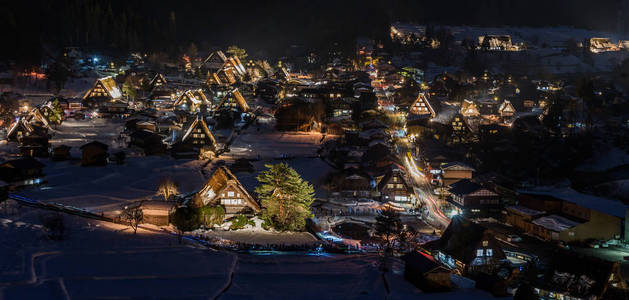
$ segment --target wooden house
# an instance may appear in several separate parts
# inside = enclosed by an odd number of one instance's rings
[[[222,68],[223,66],[227,61],[227,57],[221,50],[210,53],[210,54],[204,61],[201,66],[202,69],[207,70],[207,71],[212,73],[216,72]]]
[[[213,206],[220,205],[225,207],[226,216],[228,217],[240,214],[249,214],[260,211],[260,206],[257,202],[247,191],[229,169],[225,165],[217,168],[203,187],[197,193],[201,198],[203,204]]]
[[[80,148],[82,152],[82,159],[81,166],[103,166],[107,165],[109,160],[108,145],[97,141],[94,141],[81,146]]]
[[[474,171],[474,169],[466,164],[459,162],[451,162],[445,164],[440,167],[443,177],[442,175],[444,185],[450,185],[460,180],[465,179],[471,179]]]
[[[345,169],[336,176],[333,176],[331,184],[333,187],[333,195],[345,198],[371,198],[377,194],[375,187],[376,187],[375,180],[367,173],[355,167],[350,167]]]
[[[45,179],[43,169],[45,165],[31,157],[30,157],[7,161],[0,164],[0,180],[6,182],[13,188],[44,183]]]
[[[22,137],[19,147],[20,152],[22,156],[37,157],[48,157],[50,144],[49,143],[50,135],[43,133],[39,134],[35,133]]]
[[[162,74],[158,73],[153,78],[149,83],[149,86],[151,90],[157,87],[167,85],[167,82],[165,78]]]
[[[394,166],[393,166],[383,177],[378,184],[378,190],[380,193],[382,201],[391,203],[397,206],[405,207],[414,204],[415,200],[415,196],[413,188],[407,181],[402,170]]]
[[[430,250],[434,258],[438,261],[452,269],[456,273],[464,275],[476,273],[480,273],[491,274],[498,270],[506,256],[499,242],[495,239],[495,235],[492,231],[461,216],[454,216],[445,231],[439,239],[428,243],[424,245],[425,249]]]
[[[140,207],[143,214],[143,218],[142,222],[159,226],[165,226],[169,225],[169,218],[170,214],[174,212],[175,208],[175,203],[166,201],[154,200],[147,201],[143,201]]]
[[[503,102],[498,109],[498,113],[499,113],[501,117],[505,118],[514,116],[515,112],[516,112],[514,107],[509,100],[504,100]]]
[[[173,155],[176,157],[187,157],[191,158],[196,157],[200,154],[209,151],[216,151],[218,147],[217,142],[214,136],[207,125],[202,116],[198,115],[195,119],[191,120],[183,129],[183,134],[180,139],[173,146]]]
[[[21,141],[23,137],[27,136],[34,132],[35,128],[23,117],[19,117],[17,121],[12,124],[7,132],[7,141]]]
[[[436,115],[435,111],[429,101],[425,93],[419,93],[416,99],[409,108],[409,112],[408,119],[417,118],[434,118]]]
[[[413,284],[423,292],[444,292],[452,289],[452,284],[451,279],[452,271],[442,265],[429,255],[419,251],[412,251],[401,257],[405,264],[404,278]]]
[[[188,90],[181,94],[177,100],[175,101],[174,106],[185,111],[195,112],[199,110],[202,104],[203,105],[209,106],[209,102],[207,98],[201,89],[195,90]]]
[[[467,122],[459,112],[453,118],[450,124],[452,129],[451,135],[449,141],[452,144],[458,144],[467,143],[473,141],[474,134],[468,126]]]
[[[463,179],[452,184],[449,189],[450,197],[448,200],[458,208],[463,215],[470,216],[488,216],[493,214],[500,213],[501,207],[501,197],[496,192],[477,183],[473,182],[468,179]]]
[[[476,117],[480,116],[480,113],[477,106],[475,102],[465,99],[462,103],[460,112],[462,116],[467,117]]]
[[[155,155],[164,153],[166,150],[166,145],[162,141],[162,137],[154,132],[143,129],[137,130],[130,135],[130,146],[136,146],[142,149],[145,155]]]
[[[482,50],[493,50],[510,51],[518,49],[512,43],[510,35],[487,35],[483,36],[478,36],[478,48]]]
[[[287,70],[283,67],[281,67],[277,69],[277,70],[273,75],[274,78],[278,80],[285,81],[289,81],[290,79],[290,75]]]
[[[55,161],[60,161],[69,160],[71,159],[71,155],[70,151],[71,147],[66,145],[61,145],[53,148],[52,156],[52,160]]]
[[[100,104],[104,102],[115,102],[121,100],[122,94],[115,81],[113,77],[109,76],[110,77],[106,77],[98,79],[91,88],[87,91],[83,97],[83,102],[90,106],[95,106]]]
[[[208,77],[206,81],[206,84],[210,86],[217,85],[227,85],[227,86],[235,84],[237,82],[237,78],[235,74],[233,69],[222,69],[220,70],[212,73],[208,75]]]
[[[231,90],[228,94],[224,96],[222,100],[217,104],[216,109],[217,110],[228,108],[239,108],[241,112],[249,112],[249,106],[246,100],[241,93],[238,88],[234,88],[236,89]]]
[[[163,75],[158,73],[154,77],[149,83],[149,98],[153,106],[157,109],[166,109],[172,106],[174,98],[175,92],[171,87],[169,87],[167,82]]]

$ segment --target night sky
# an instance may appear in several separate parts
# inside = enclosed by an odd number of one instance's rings
[[[427,24],[472,25],[514,25],[539,26],[566,25],[601,30],[615,30],[621,7],[621,0],[592,1],[588,0],[482,0],[416,1],[406,0],[384,1],[334,1],[330,0],[312,1],[192,1],[160,2],[156,1],[74,0],[64,1],[33,0],[29,1],[1,1],[0,6],[0,25],[4,47],[0,47],[0,57],[36,62],[60,47],[77,46],[123,52],[130,50],[161,51],[175,52],[178,47],[194,42],[201,48],[216,47],[237,44],[248,49],[253,54],[281,56],[287,47],[296,44],[311,48],[326,47],[334,43],[351,44],[357,35],[379,39],[386,36],[387,24],[393,21],[413,21]]]

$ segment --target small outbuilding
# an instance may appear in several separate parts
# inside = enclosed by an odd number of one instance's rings
[[[82,146],[80,148],[82,152],[82,159],[81,166],[103,166],[107,165],[109,160],[108,145],[97,141],[93,141]]]

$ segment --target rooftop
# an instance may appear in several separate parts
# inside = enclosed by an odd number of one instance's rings
[[[581,224],[579,222],[573,221],[561,216],[557,215],[550,215],[548,216],[544,216],[532,221],[535,224],[556,232],[561,232],[567,230]]]
[[[629,206],[617,200],[581,193],[569,188],[539,187],[539,188],[527,190],[519,190],[518,193],[523,194],[548,196],[576,204],[580,206],[604,213],[624,219],[626,210]]]

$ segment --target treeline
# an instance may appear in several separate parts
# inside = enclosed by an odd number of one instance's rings
[[[131,50],[139,50],[152,49],[162,45],[165,49],[176,44],[176,31],[174,15],[164,8],[157,7],[149,1],[75,0],[58,1],[52,0],[32,0],[30,1],[15,1],[0,4],[0,25],[5,46],[0,49],[0,57],[34,62],[51,55],[56,55],[55,51],[67,46],[79,46],[107,51],[124,52]]]
[[[239,1],[201,1],[181,0],[177,2],[104,0],[30,0],[26,1],[0,1],[0,30],[4,47],[0,47],[0,58],[39,60],[46,53],[64,46],[77,46],[124,52],[128,50],[151,50],[168,51],[174,54],[179,45],[186,45],[193,41],[203,48],[207,46],[223,47],[234,43],[245,48],[254,55],[282,56],[290,45],[298,44],[310,49],[325,49],[336,42],[341,49],[351,49],[356,36],[385,39],[388,33],[388,23],[398,20],[434,24],[498,26],[545,26],[562,25],[614,31],[623,13],[621,0],[473,0],[424,1],[416,0],[368,1],[353,0]]]

